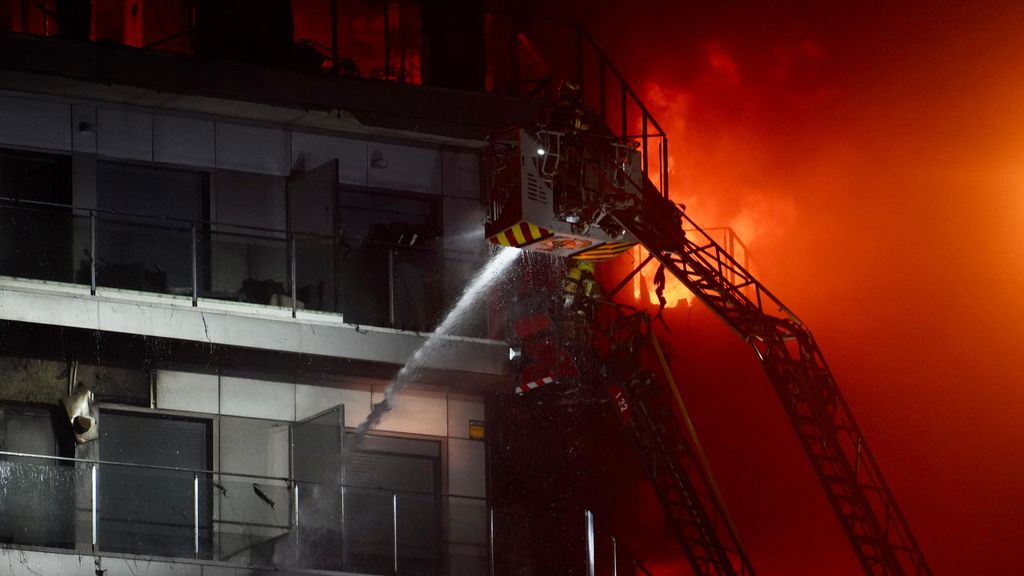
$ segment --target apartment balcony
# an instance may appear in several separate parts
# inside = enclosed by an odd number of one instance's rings
[[[472,262],[445,260],[441,251],[400,242],[369,240],[352,243],[336,238],[259,228],[118,213],[38,202],[4,201],[0,204],[0,319],[301,354],[327,356],[387,364],[403,364],[435,328],[469,277]],[[477,314],[444,336],[457,353],[426,359],[426,367],[494,375],[502,374],[507,356],[499,320],[488,321],[492,304],[480,301]]]
[[[285,477],[271,477],[198,470],[2,453],[0,457],[0,484],[4,497],[0,502],[4,522],[0,532],[0,541],[7,547],[60,553],[31,555],[28,566],[49,574],[70,560],[63,555],[103,557],[102,564],[116,564],[123,559],[145,557],[158,565],[178,563],[287,569],[301,574],[307,570],[370,574],[487,574],[490,511],[485,499],[380,489],[373,486],[330,484]]]
[[[27,574],[128,574],[143,561],[149,574],[203,574],[258,575],[285,572],[289,574],[331,574],[473,576],[501,574],[528,563],[531,553],[526,537],[538,519],[561,526],[565,539],[558,544],[581,574],[650,575],[585,509],[549,508],[542,511],[499,506],[481,498],[380,488],[367,484],[346,484],[326,478],[275,477],[116,462],[0,452],[0,555],[7,557],[12,576]]]

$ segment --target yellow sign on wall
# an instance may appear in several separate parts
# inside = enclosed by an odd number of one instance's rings
[[[485,426],[483,420],[475,420],[471,419],[469,422],[468,434],[470,439],[479,440],[485,440]]]

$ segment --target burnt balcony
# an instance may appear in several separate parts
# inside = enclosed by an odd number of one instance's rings
[[[10,3],[0,10],[0,68],[15,72],[68,78],[103,86],[104,97],[122,100],[127,97],[119,87],[150,89],[165,94],[187,94],[350,115],[365,127],[413,132],[478,141],[508,127],[533,122],[565,81],[579,86],[585,106],[617,137],[636,141],[642,149],[644,173],[667,195],[668,137],[636,91],[591,35],[575,21],[540,18],[537,14],[485,9],[485,2],[447,2],[335,0],[270,1],[259,10],[243,10],[246,4],[201,0],[173,0],[155,5],[98,0],[82,3],[47,1]],[[17,76],[13,90],[53,89],[44,81],[36,89],[31,79]],[[64,94],[99,94],[94,87],[62,88]]]

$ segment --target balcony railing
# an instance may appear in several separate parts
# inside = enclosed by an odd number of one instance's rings
[[[469,275],[464,261],[447,259],[434,248],[367,241],[355,243],[332,237],[229,224],[128,214],[56,204],[0,198],[0,275],[82,285],[95,295],[98,289],[113,288],[163,294],[190,301],[194,307],[203,301],[231,301],[279,308],[294,317],[302,310],[340,314],[347,323],[419,331],[432,331]],[[486,325],[463,327],[462,336],[487,336]]]
[[[287,478],[0,452],[0,545],[175,559],[193,559],[245,566],[336,571],[377,575],[414,574],[432,575],[467,574],[492,575],[510,560],[494,557],[504,551],[495,545],[495,526],[521,518],[511,509],[494,507],[481,498],[296,481]],[[578,520],[565,549],[581,549],[578,564],[581,574],[651,574],[584,510],[564,510]]]

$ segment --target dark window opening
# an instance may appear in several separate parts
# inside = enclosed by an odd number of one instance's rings
[[[346,237],[364,242],[373,242],[410,245],[419,245],[430,244],[439,236],[440,222],[437,198],[429,197],[397,195],[390,192],[373,193],[348,189],[339,192],[339,226]]]
[[[438,241],[440,234],[439,202],[434,198],[369,193],[346,190],[339,194],[338,221],[346,250],[340,268],[342,292],[342,309],[346,319],[352,323],[394,327],[402,329],[423,331],[435,326],[441,311],[443,289],[442,258]]]
[[[65,156],[6,150],[0,150],[0,199],[0,236],[0,274],[19,277],[63,281],[72,281],[72,259],[76,228],[72,228],[73,214],[69,207],[72,201],[71,166],[70,158]],[[34,204],[39,202],[63,205],[59,207]],[[27,201],[21,203],[9,200]]]
[[[74,491],[76,470],[71,462],[48,459],[1,455],[0,460],[0,531],[0,543],[19,545],[71,548],[75,547],[74,525],[75,499]],[[0,451],[41,456],[74,457],[74,442],[66,416],[61,408],[42,407],[21,405],[0,405]]]
[[[150,371],[143,367],[124,365],[119,366],[80,364],[77,373],[78,381],[83,382],[93,391],[96,402],[101,403],[115,404],[144,407],[149,407],[151,399]],[[118,354],[128,355],[129,351],[121,349]],[[123,362],[127,359],[122,356],[119,360]]]
[[[192,242],[192,222],[207,220],[209,211],[208,178],[206,173],[158,167],[108,162],[99,162],[97,177],[97,208],[101,210],[96,220],[97,284],[101,286],[185,295],[191,294],[193,281]],[[88,253],[83,253],[82,266],[88,265]],[[80,268],[79,275],[87,275],[89,270]]]

